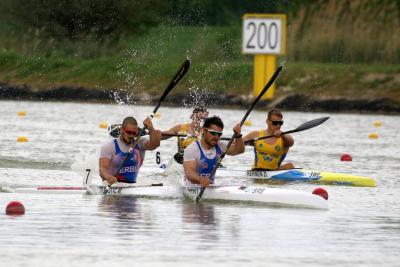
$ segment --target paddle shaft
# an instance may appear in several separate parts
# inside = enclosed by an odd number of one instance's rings
[[[171,134],[163,133],[162,136],[171,137],[187,137],[190,135],[184,134]],[[221,137],[220,140],[222,140],[227,141],[231,139],[227,137],[226,137]]]
[[[270,87],[278,76],[282,69],[281,65],[275,72],[270,79],[258,96],[253,102],[252,104],[242,119],[240,123],[240,126],[242,126],[250,113],[253,109],[257,103]],[[223,152],[218,159],[217,162],[213,168],[211,173],[209,177],[211,177],[210,178],[214,176],[218,167],[222,161],[222,160],[225,156],[229,148],[233,142],[235,137],[235,134],[233,134]],[[205,187],[201,187],[201,189],[198,195],[195,200],[198,202],[201,198],[206,188]]]
[[[175,86],[184,76],[187,72],[190,67],[190,60],[187,59],[182,65],[178,71],[170,82],[160,98],[150,117],[153,118],[155,114],[158,110],[162,103],[162,102],[169,93]],[[142,133],[146,130],[147,126],[145,124],[144,127],[140,130],[138,135],[134,143],[135,144],[137,143]]]

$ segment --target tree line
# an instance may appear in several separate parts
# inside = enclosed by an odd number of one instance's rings
[[[38,29],[43,35],[55,38],[67,38],[74,41],[84,39],[90,36],[100,40],[107,38],[118,38],[124,35],[133,35],[142,33],[162,22],[170,23],[174,25],[226,25],[237,24],[241,22],[241,18],[244,13],[264,13],[289,12],[310,1],[287,0],[267,1],[243,0],[144,0],[22,0],[1,0],[0,5],[0,15],[10,23],[21,29]]]

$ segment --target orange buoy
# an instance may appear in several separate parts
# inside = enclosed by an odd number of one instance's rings
[[[25,136],[21,136],[17,137],[17,142],[28,142],[28,138]]]
[[[108,128],[108,124],[106,122],[102,122],[99,124],[99,128]]]
[[[312,193],[316,195],[318,195],[325,199],[326,200],[328,200],[328,192],[323,188],[318,188],[314,189]]]
[[[371,133],[371,135],[370,133],[368,137],[371,139],[377,139],[378,138],[378,134],[376,133]]]
[[[157,113],[154,114],[154,118],[160,118],[161,116],[161,114],[157,112]]]
[[[18,111],[17,114],[18,116],[23,117],[27,114],[26,113],[25,111]]]
[[[23,204],[21,202],[17,201],[13,201],[9,203],[6,208],[6,214],[9,215],[23,215],[25,212],[25,208]]]
[[[242,124],[245,126],[251,126],[252,124],[252,122],[247,120]]]
[[[342,154],[340,158],[341,161],[352,161],[352,156],[349,154]]]

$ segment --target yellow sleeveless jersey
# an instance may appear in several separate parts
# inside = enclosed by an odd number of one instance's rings
[[[197,140],[197,138],[195,137],[190,137],[190,136],[185,138],[181,137],[178,138],[178,150],[181,151],[191,144],[193,142]],[[189,126],[190,128],[190,123],[185,123],[187,124],[182,124],[180,131],[179,129],[179,134],[187,134],[188,132]]]
[[[264,139],[263,140],[259,140],[255,142],[254,147],[255,159],[253,167],[255,169],[260,169],[277,170],[286,156],[286,151],[284,150],[282,138],[278,137],[275,144],[266,143]],[[264,130],[260,130],[258,136],[259,137],[266,136],[268,131]]]

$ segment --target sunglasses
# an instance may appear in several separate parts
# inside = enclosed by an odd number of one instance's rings
[[[128,135],[132,135],[136,136],[137,135],[137,131],[124,130],[126,134],[127,133]]]
[[[218,131],[207,129],[209,128],[205,128],[211,135],[216,136],[220,136],[218,137],[222,136],[223,133]]]
[[[284,122],[282,121],[273,121],[271,120],[272,125],[276,126],[279,125],[283,125]]]

